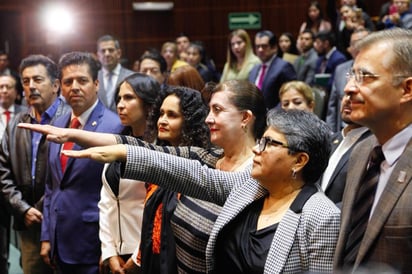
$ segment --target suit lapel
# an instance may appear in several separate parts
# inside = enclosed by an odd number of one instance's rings
[[[349,230],[350,230],[350,219],[355,197],[360,185],[360,180],[363,174],[367,164],[369,155],[373,147],[377,142],[376,138],[372,135],[371,137],[360,143],[354,148],[349,160],[348,167],[348,171],[344,193],[343,192],[341,215],[341,229],[338,240],[335,256],[335,260],[334,264],[339,267],[342,263]]]
[[[289,209],[285,215],[282,219],[276,231],[267,257],[270,258],[275,258],[275,261],[269,262],[269,260],[266,261],[266,264],[270,264],[273,266],[270,268],[275,270],[274,273],[281,273],[285,265],[290,253],[295,237],[300,220],[301,214],[298,214]]]
[[[401,156],[392,173],[377,204],[366,230],[365,235],[360,247],[357,259],[355,263],[357,265],[360,263],[369,250],[383,228],[385,223],[403,192],[411,180],[412,161],[410,160],[412,156],[412,138]]]

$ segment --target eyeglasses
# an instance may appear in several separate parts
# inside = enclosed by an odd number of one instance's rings
[[[365,78],[369,78],[376,79],[380,77],[380,75],[374,74],[373,74],[360,70],[356,72],[352,70],[346,73],[346,78],[348,82],[352,79],[354,79],[356,84],[361,85],[362,85]]]
[[[258,146],[258,150],[259,152],[263,152],[265,149],[267,145],[267,144],[275,146],[279,146],[285,148],[289,148],[287,145],[279,141],[273,139],[269,137],[262,137],[261,139],[257,140],[256,145]]]
[[[0,85],[0,90],[5,90],[3,89],[10,90],[15,88],[15,87],[11,85],[3,84],[5,85]]]
[[[268,44],[256,44],[255,47],[257,49],[262,48],[264,50],[268,49],[270,45]]]

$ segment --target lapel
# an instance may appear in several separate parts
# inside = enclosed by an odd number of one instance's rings
[[[91,113],[85,125],[83,126],[83,130],[91,131],[95,131],[99,124],[102,114],[103,116],[104,107],[100,101],[99,101],[95,108],[94,109]],[[65,174],[67,173],[66,171],[70,170],[72,165],[74,164],[75,160],[74,158],[69,158],[66,165]],[[74,145],[72,149],[74,150],[78,150],[82,149],[81,145],[75,144]],[[69,122],[67,119],[67,122],[66,127]]]
[[[341,218],[341,230],[339,234],[339,237],[335,254],[335,266],[338,266],[342,263],[344,251],[346,245],[349,229],[350,231],[350,218],[355,197],[359,187],[361,178],[367,165],[369,155],[373,147],[378,144],[376,137],[372,134],[370,137],[359,143],[355,146],[349,159],[348,166],[348,171],[345,188],[342,199]]]
[[[279,64],[280,61],[278,60],[282,60],[279,57],[275,56],[272,62],[268,68],[267,69],[265,76],[263,80],[262,86],[262,90],[266,90],[266,89],[269,84],[270,80],[274,78],[274,75],[277,75],[281,67]]]
[[[100,100],[104,105],[108,105],[107,99],[106,97],[104,83],[103,71],[101,68],[98,73],[98,79],[99,83],[98,96]]]
[[[378,237],[391,213],[403,191],[407,187],[411,180],[412,161],[410,160],[412,156],[412,137],[409,142],[397,163],[387,183],[378,203],[377,204],[369,223],[365,232],[365,236],[360,246],[358,256],[355,263],[355,267],[361,262]]]
[[[271,247],[270,247],[265,265],[265,273],[282,273],[287,261],[293,254],[291,255],[292,246],[295,242],[296,234],[297,233],[302,214],[303,208],[307,201],[314,194],[318,192],[318,189],[314,186],[307,185],[303,187],[301,191],[295,199],[286,213],[279,223],[272,241]],[[307,262],[301,260],[301,265],[305,265]]]

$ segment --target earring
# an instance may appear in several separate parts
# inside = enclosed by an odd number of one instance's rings
[[[294,179],[295,180],[297,176],[296,170],[294,169],[292,169],[292,177],[291,175],[292,179]]]
[[[247,132],[247,125],[242,125],[241,127],[246,134]]]

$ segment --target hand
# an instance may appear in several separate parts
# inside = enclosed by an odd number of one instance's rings
[[[41,212],[35,208],[33,207],[32,207],[28,209],[24,216],[24,220],[26,227],[30,227],[32,225],[36,223],[41,223],[43,216]]]
[[[41,241],[41,246],[40,255],[45,263],[48,265],[53,269],[55,269],[55,266],[50,256],[51,246],[49,241],[43,241],[42,243]]]
[[[89,158],[102,163],[109,163],[117,161],[125,162],[127,157],[127,151],[126,146],[122,144],[106,146],[87,148],[89,149],[74,151],[76,150],[63,150],[62,153],[68,157],[77,158]]]
[[[140,274],[141,272],[141,268],[133,262],[132,258],[129,258],[123,267],[125,273],[130,274]]]
[[[69,133],[71,130],[75,130],[77,129],[73,129],[56,127],[49,125],[32,124],[28,123],[20,123],[19,122],[18,127],[31,130],[37,132],[48,135],[47,136],[47,140],[53,142],[61,144],[68,141],[72,141],[69,138]]]
[[[123,267],[125,264],[124,260],[119,256],[113,256],[109,258],[109,265],[111,272],[111,273],[116,274],[124,274],[126,273],[123,268]]]

